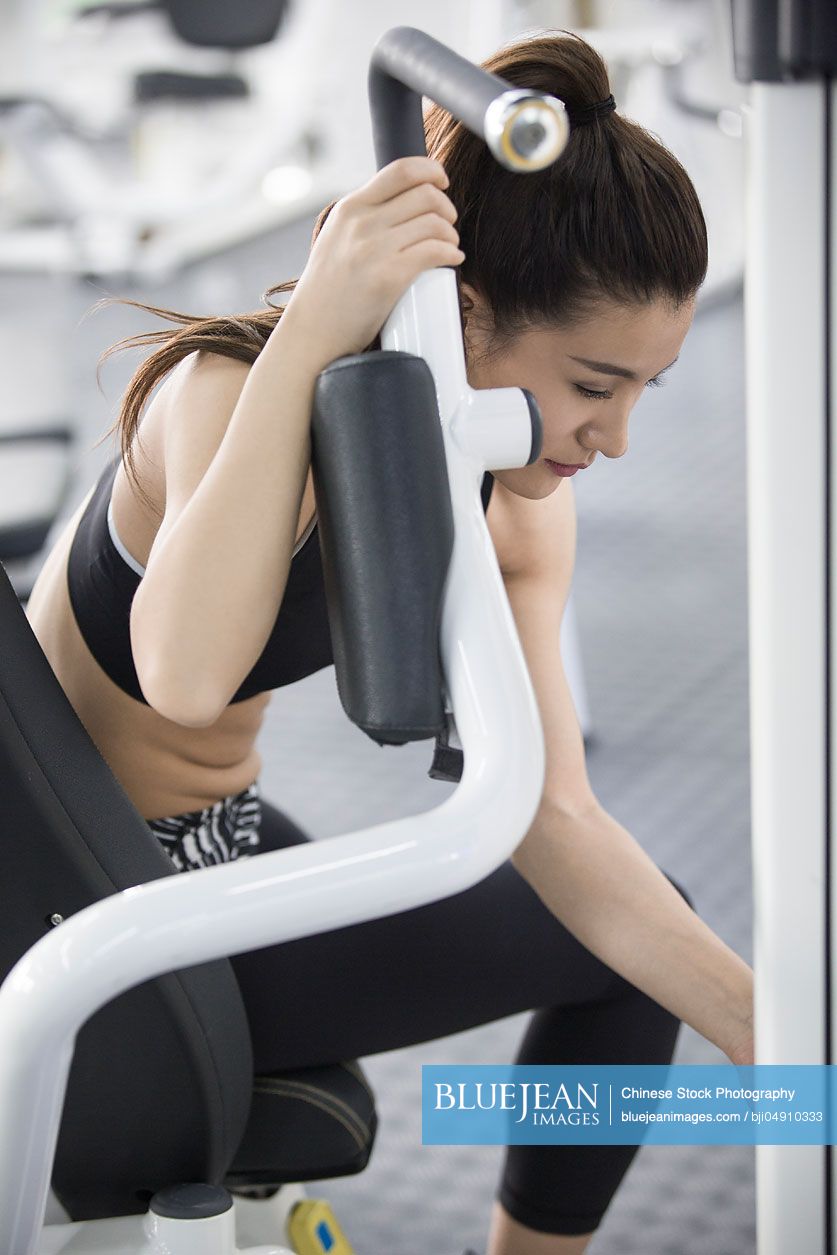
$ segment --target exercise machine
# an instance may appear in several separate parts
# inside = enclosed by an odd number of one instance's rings
[[[63,58],[41,51],[47,19],[44,1],[14,0],[4,16],[4,47],[0,48],[0,140],[23,176],[23,209],[17,222],[0,223],[0,262],[9,269],[55,270],[90,276],[168,277],[188,263],[318,209],[335,191],[323,157],[326,145],[303,82],[294,99],[277,99],[268,89],[286,65],[281,52],[290,0],[252,0],[244,9],[211,0],[134,0],[86,5],[65,22],[71,52]],[[61,99],[58,88],[85,46],[89,52],[83,68],[97,81],[108,68],[111,83],[97,114],[85,116]],[[240,56],[276,44],[275,55],[258,76],[241,70]],[[157,35],[143,59],[144,41],[129,29],[138,23],[148,42],[149,26]],[[123,40],[104,40],[105,28],[123,31]],[[317,22],[317,4],[308,2],[305,19]],[[172,135],[181,140],[172,152]]]
[[[432,773],[459,786],[431,811],[235,863],[178,874],[110,772],[57,683],[7,579],[0,580],[0,763],[4,801],[0,985],[0,1249],[7,1255],[285,1255],[349,1249],[321,1202],[305,1198],[304,1182],[363,1170],[375,1139],[374,1099],[355,1060],[254,1079],[246,1014],[226,956],[401,911],[461,892],[496,870],[526,833],[542,796],[546,756],[536,701],[481,505],[479,487],[484,470],[526,466],[540,456],[542,431],[537,402],[524,388],[471,389],[466,380],[455,272],[444,266],[422,273],[397,303],[382,330],[380,350],[333,361],[317,378],[312,413],[312,455],[338,692],[346,715],[382,748],[436,738]],[[522,175],[548,167],[561,154],[570,130],[562,102],[487,73],[418,29],[395,26],[374,47],[368,82],[378,168],[404,155],[426,155],[421,97],[434,99],[487,142],[498,161]],[[66,1211],[65,1222],[43,1223],[51,1200]],[[240,1196],[278,1187],[269,1199]]]

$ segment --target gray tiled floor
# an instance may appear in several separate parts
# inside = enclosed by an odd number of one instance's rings
[[[599,799],[663,868],[688,888],[703,919],[750,962],[752,955],[749,847],[742,306],[736,301],[702,312],[667,386],[644,397],[634,418],[630,453],[617,462],[600,461],[577,486],[579,545],[574,589],[595,737],[587,762]],[[489,1210],[503,1151],[495,1147],[422,1147],[419,1141],[421,1063],[509,1061],[528,1017],[522,1014],[435,1042],[365,1059],[378,1099],[382,1126],[370,1166],[362,1176],[322,1184],[359,1253],[459,1255],[467,1245],[484,1250]],[[262,738],[264,792],[317,838],[436,804],[450,786],[428,780],[429,743],[382,751],[346,720],[338,701],[331,668],[275,695]],[[49,406],[70,412],[80,428],[76,476],[64,513],[74,510],[107,452],[91,446],[108,425],[135,356],[104,368],[104,396],[95,389],[95,357],[113,339],[155,325],[137,312],[116,307],[79,322],[101,291],[88,284],[0,276],[2,321],[10,334],[0,339],[6,405],[26,416]],[[751,1147],[645,1147],[632,1165],[590,1249],[597,1255],[744,1255],[754,1250],[754,1153]],[[187,273],[165,288],[141,293],[114,282],[112,292],[196,312],[256,308],[262,288],[300,272],[311,232],[307,221]],[[725,1055],[686,1026],[678,1042],[677,1063],[725,1062]]]

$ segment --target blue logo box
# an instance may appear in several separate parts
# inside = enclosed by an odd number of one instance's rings
[[[837,1101],[837,1065],[576,1065],[544,1066],[498,1065],[423,1065],[422,1070],[422,1143],[427,1145],[534,1144],[749,1144],[820,1145],[835,1144]]]

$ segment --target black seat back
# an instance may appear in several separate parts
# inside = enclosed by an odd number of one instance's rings
[[[161,0],[161,7],[167,12],[175,32],[184,41],[194,45],[234,49],[243,49],[268,43],[274,39],[285,16],[289,0],[183,0]]]
[[[252,1047],[240,990],[228,959],[220,959],[156,978],[123,993],[93,1015],[78,1034],[59,1135],[53,1178],[54,1193],[73,1220],[142,1213],[155,1189],[185,1180],[221,1184],[243,1135],[250,1109],[253,1075]],[[177,872],[97,750],[66,697],[34,635],[4,569],[0,566],[0,782],[2,791],[0,861],[0,982],[27,949],[50,930],[52,916],[66,917],[116,892]]]

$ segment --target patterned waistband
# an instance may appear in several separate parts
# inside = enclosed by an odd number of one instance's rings
[[[258,853],[260,848],[261,801],[257,780],[244,789],[209,806],[193,811],[147,820],[148,826],[169,854],[178,870],[186,871],[214,865]]]

